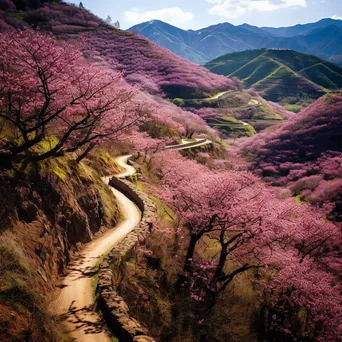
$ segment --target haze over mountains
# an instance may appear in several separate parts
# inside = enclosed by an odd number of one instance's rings
[[[128,30],[137,32],[145,36],[157,44],[169,49],[173,52],[198,64],[203,64],[224,54],[246,50],[265,48],[287,48],[305,53],[312,54],[338,64],[342,64],[342,46],[340,43],[342,40],[342,20],[323,19],[315,23],[282,28],[276,28],[266,27],[260,28],[246,24],[235,26],[229,23],[224,23],[211,26],[198,30],[183,30],[158,20],[154,20],[133,26]]]

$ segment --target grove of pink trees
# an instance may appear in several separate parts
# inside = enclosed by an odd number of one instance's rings
[[[252,142],[248,141],[242,144],[241,149],[243,154],[254,160],[254,168],[266,181],[274,185],[287,186],[294,195],[299,195],[313,203],[322,205],[326,202],[332,202],[336,204],[335,213],[335,219],[341,220],[342,204],[340,192],[340,178],[342,178],[342,142],[341,138],[342,118],[342,96],[332,96],[328,95],[320,99],[291,119],[274,133],[265,133],[254,138]]]
[[[270,323],[267,332],[271,336],[281,336],[291,341],[312,336],[318,341],[332,341],[332,330],[335,337],[342,338],[342,329],[340,322],[342,311],[342,301],[341,288],[338,281],[339,273],[333,266],[340,261],[340,256],[334,245],[335,241],[341,241],[341,233],[335,225],[324,220],[331,207],[316,209],[304,204],[298,205],[293,197],[281,200],[255,176],[247,172],[210,171],[204,166],[182,157],[176,152],[158,152],[152,158],[151,167],[158,174],[163,187],[159,195],[176,213],[181,225],[176,233],[181,235],[184,246],[184,265],[176,286],[177,289],[187,289],[193,298],[209,308],[213,306],[218,295],[242,273],[253,271],[264,275],[260,279],[274,279],[259,282],[271,300],[263,302],[263,306],[269,306]],[[205,256],[196,252],[199,244],[204,237],[211,240],[217,248],[216,256]],[[297,310],[304,310],[306,319],[299,321],[299,325],[290,326],[297,314]]]
[[[2,163],[24,160],[36,161],[63,155],[69,152],[79,152],[82,159],[95,145],[109,138],[116,137],[143,120],[152,111],[143,104],[132,100],[138,89],[129,85],[124,81],[120,72],[101,69],[86,62],[79,51],[66,46],[59,46],[51,36],[33,31],[28,30],[20,32],[10,32],[0,33],[0,79],[0,108],[1,128],[0,157]]]
[[[231,89],[235,87],[234,83],[230,80],[222,76],[214,75],[206,69],[190,62],[175,55],[166,49],[160,47],[152,43],[145,38],[129,32],[105,31],[103,30],[90,33],[86,35],[86,47],[89,54],[101,57],[120,70],[125,70],[125,78],[130,82],[141,85],[146,90],[152,93],[165,94],[171,97],[197,97],[206,92],[213,93],[222,90]]]

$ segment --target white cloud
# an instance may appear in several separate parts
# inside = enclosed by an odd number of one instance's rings
[[[337,20],[342,20],[342,16],[339,16],[335,15],[330,18]]]
[[[142,12],[135,8],[124,12],[124,17],[127,23],[133,24],[137,24],[143,22],[155,19],[161,20],[173,25],[178,26],[188,26],[188,23],[192,21],[194,17],[193,13],[189,12],[184,12],[181,8],[175,7],[173,8],[166,8],[158,10]]]
[[[252,12],[269,12],[284,8],[307,7],[307,0],[205,0],[209,3],[213,5],[209,11],[210,14],[225,17],[229,19],[233,19],[241,16],[247,13]]]

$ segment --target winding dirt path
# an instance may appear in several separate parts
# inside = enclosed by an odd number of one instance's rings
[[[123,220],[114,229],[109,231],[99,238],[89,243],[78,258],[68,266],[68,273],[62,282],[61,289],[56,300],[53,304],[54,310],[58,314],[64,316],[66,325],[70,332],[72,337],[77,341],[92,342],[112,342],[100,318],[94,309],[94,289],[92,286],[92,278],[94,271],[96,265],[103,255],[110,251],[119,242],[132,231],[139,222],[141,217],[136,205],[121,193],[115,189],[111,188],[116,198]],[[115,176],[118,177],[126,177],[135,173],[135,168],[126,164],[130,156],[117,157],[117,163],[126,170],[122,173]],[[104,182],[108,184],[110,177],[104,177]]]
[[[226,94],[230,92],[231,91],[227,91],[219,93],[212,97],[208,98],[208,100],[213,100],[218,99]]]
[[[170,145],[165,147],[166,150],[182,150],[194,148],[206,145],[209,145],[213,143],[212,141],[207,139],[203,139],[195,138],[196,141],[187,141],[186,139],[182,139],[181,143],[176,145]],[[198,144],[194,144],[197,140]]]
[[[65,324],[73,339],[78,342],[110,342],[112,341],[107,331],[106,327],[97,313],[94,306],[94,289],[92,285],[92,279],[95,274],[96,264],[100,261],[102,257],[112,249],[130,233],[140,221],[141,215],[135,204],[119,191],[111,187],[111,189],[117,199],[117,203],[123,219],[115,228],[107,232],[99,238],[89,243],[82,252],[79,257],[69,264],[67,274],[61,281],[61,289],[51,306],[53,312],[64,317]],[[136,170],[131,166],[127,164],[130,155],[117,157],[116,162],[125,170],[115,177],[122,178],[135,174]],[[178,150],[192,148],[213,143],[209,140],[197,139],[199,143],[194,145],[188,146],[189,142],[182,140],[181,144],[171,147]],[[108,185],[111,177],[103,177],[102,180]]]

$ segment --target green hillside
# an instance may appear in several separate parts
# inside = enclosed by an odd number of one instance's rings
[[[342,88],[342,69],[338,66],[311,55],[304,54],[291,50],[286,50],[262,49],[260,50],[252,50],[228,54],[218,58],[210,62],[205,65],[209,70],[215,73],[231,77],[237,77],[242,80],[245,88],[255,88],[265,99],[286,104],[286,99],[295,97],[299,103],[302,98],[310,98],[315,99],[330,91]],[[287,102],[293,104],[293,100]]]

